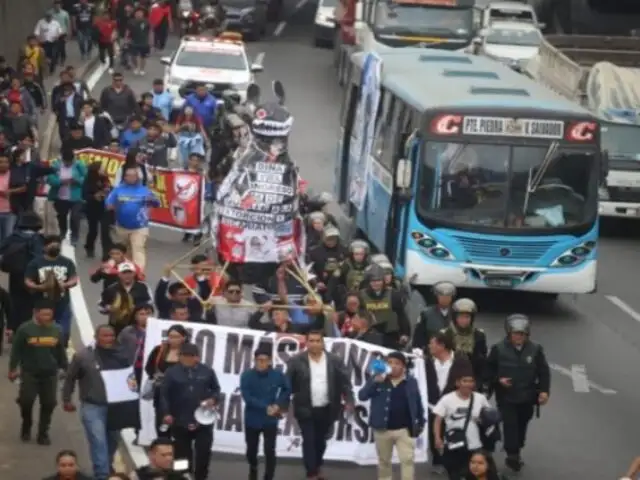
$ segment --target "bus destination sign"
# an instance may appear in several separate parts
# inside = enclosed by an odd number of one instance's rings
[[[564,137],[564,121],[551,120],[493,117],[480,117],[466,116],[463,121],[462,133],[466,135],[500,136],[521,137],[538,138],[562,140]]]

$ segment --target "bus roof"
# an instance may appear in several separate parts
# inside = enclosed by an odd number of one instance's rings
[[[485,57],[464,53],[414,47],[380,49],[376,54],[382,59],[382,84],[419,111],[477,107],[496,107],[544,110],[551,112],[594,117],[587,109],[555,93],[525,76],[500,63]],[[352,61],[361,69],[367,52],[357,52],[352,57]]]

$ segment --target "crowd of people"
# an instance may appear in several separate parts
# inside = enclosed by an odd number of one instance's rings
[[[94,480],[128,478],[111,470],[119,432],[111,427],[103,373],[106,368],[133,366],[138,386],[146,376],[154,381],[153,399],[158,437],[150,447],[149,465],[134,472],[138,479],[183,478],[173,459],[186,459],[194,480],[208,479],[214,426],[198,424],[193,414],[201,404],[214,408],[220,399],[220,386],[213,367],[201,363],[198,347],[190,341],[186,325],[195,322],[303,336],[307,351],[291,358],[284,373],[272,367],[273,352],[267,343],[255,350],[255,363],[241,378],[249,478],[258,479],[257,449],[262,436],[265,459],[265,480],[276,478],[277,425],[284,412],[292,408],[301,430],[303,464],[307,479],[322,480],[327,434],[343,410],[352,410],[355,400],[351,380],[340,360],[324,349],[324,337],[345,337],[388,348],[385,369],[372,372],[357,397],[371,403],[370,427],[374,430],[380,480],[391,479],[391,458],[395,449],[401,462],[403,480],[414,479],[415,440],[428,424],[433,471],[455,479],[500,479],[491,453],[502,440],[508,469],[520,472],[528,422],[549,399],[550,371],[542,347],[531,340],[529,319],[519,313],[506,318],[506,335],[492,346],[482,330],[474,326],[478,308],[470,298],[456,298],[456,287],[446,281],[433,286],[434,305],[424,309],[414,327],[406,314],[409,287],[394,276],[394,264],[360,239],[345,244],[335,220],[324,210],[324,199],[301,198],[319,207],[306,212],[306,258],[286,260],[251,288],[251,298],[246,298],[247,285],[222,267],[215,254],[192,254],[190,275],[176,282],[170,279],[174,264],[168,264],[161,279],[146,278],[149,209],[160,204],[152,189],[156,167],[186,168],[204,175],[209,203],[233,161],[235,135],[223,140],[217,135],[218,101],[202,84],[188,97],[182,112],[172,113],[173,100],[160,79],[150,82],[149,92],[133,92],[120,72],[112,71],[112,82],[96,99],[69,66],[60,73],[60,82],[47,99],[41,78],[66,61],[65,44],[74,33],[83,56],[91,53],[95,39],[105,62],[112,68],[116,40],[123,40],[126,64],[142,76],[149,49],[139,31],[158,30],[158,18],[124,0],[119,2],[112,22],[110,10],[97,20],[90,2],[82,1],[67,13],[58,0],[27,40],[17,72],[2,62],[4,125],[0,155],[0,267],[8,276],[9,291],[0,296],[11,348],[9,379],[20,379],[18,403],[22,420],[20,435],[24,443],[32,440],[34,400],[41,402],[35,441],[50,445],[49,427],[57,403],[59,372],[64,372],[62,403],[65,412],[77,411],[72,399],[77,385],[80,417],[86,432]],[[95,331],[95,344],[80,349],[69,362],[66,353],[73,324],[69,292],[79,281],[75,263],[61,253],[67,233],[72,247],[79,245],[82,216],[87,217],[86,255],[94,257],[99,236],[102,261],[90,279],[103,285],[99,308],[106,318]],[[37,159],[37,114],[48,107],[57,115],[61,145],[60,157],[49,163]],[[86,166],[75,153],[88,147],[125,154],[127,158],[114,182],[95,164]],[[48,199],[54,205],[60,235],[42,235],[43,221],[33,210],[34,198],[41,183],[48,185]],[[151,315],[174,322],[163,343],[144,358],[145,328]],[[57,456],[58,478],[81,480],[75,453],[65,450]],[[411,367],[418,361],[426,362],[428,401],[420,395]],[[154,46],[161,49],[172,20],[162,12],[160,37]],[[203,235],[185,236],[184,241],[199,244]],[[487,400],[495,394],[495,409]]]

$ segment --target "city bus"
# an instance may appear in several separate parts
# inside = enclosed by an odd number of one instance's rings
[[[590,293],[596,290],[598,219],[598,187],[606,172],[607,156],[600,149],[600,122],[587,110],[495,61],[461,52],[410,47],[377,53],[356,52],[351,58],[352,66],[344,90],[336,166],[336,195],[343,210],[374,249],[394,260],[397,275],[417,288],[448,280],[461,287],[538,292],[554,299],[559,293]]]

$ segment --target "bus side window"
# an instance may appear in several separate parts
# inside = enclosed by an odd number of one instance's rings
[[[349,118],[353,116],[354,108],[357,103],[358,98],[359,94],[359,87],[351,82],[348,82],[344,88],[344,95],[341,107],[340,122],[340,126],[344,128],[350,123]]]
[[[408,136],[403,130],[407,109],[405,103],[398,99],[395,99],[393,112],[391,114],[391,124],[388,129],[388,133],[383,145],[382,164],[391,171],[393,171],[395,161],[400,158],[404,158],[404,144]]]
[[[391,126],[393,115],[393,110],[395,98],[392,94],[386,94],[384,100],[379,105],[378,113],[379,113],[376,123],[373,151],[373,157],[386,167],[386,168],[391,169],[391,164],[386,164],[383,154],[385,147],[385,143],[390,142]]]

